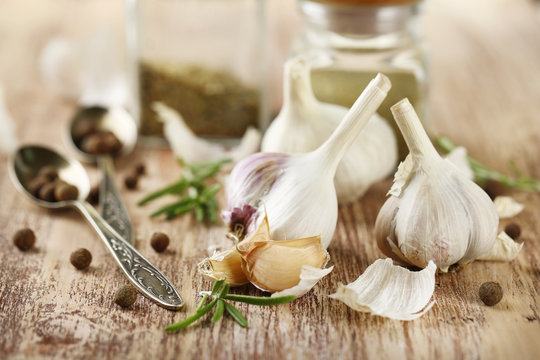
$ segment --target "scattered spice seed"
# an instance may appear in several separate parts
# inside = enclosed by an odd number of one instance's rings
[[[138,163],[135,167],[135,174],[139,175],[144,175],[146,172],[146,168],[144,163]]]
[[[492,200],[501,195],[505,193],[505,186],[499,182],[494,180],[489,179],[485,184],[483,188],[484,188],[485,192],[489,195]]]
[[[56,169],[52,166],[45,166],[41,168],[38,173],[38,176],[42,176],[46,178],[50,181],[52,181],[58,178],[58,174]]]
[[[90,190],[87,199],[88,202],[93,205],[97,205],[99,202],[99,194],[100,188],[99,183],[98,185],[94,185]]]
[[[480,298],[487,306],[491,306],[495,305],[500,302],[503,296],[503,292],[502,288],[499,283],[495,282],[485,282],[480,286],[479,290],[479,294]]]
[[[505,228],[505,233],[509,236],[514,240],[515,240],[519,237],[521,233],[521,229],[519,225],[515,223],[509,223]]]
[[[54,195],[56,200],[59,201],[76,200],[78,197],[79,193],[77,188],[73,185],[61,182],[55,188]]]
[[[81,248],[71,253],[70,260],[71,264],[76,268],[80,270],[87,268],[90,264],[92,260],[92,256],[89,250],[85,249],[86,248]]]
[[[135,175],[129,175],[125,177],[124,181],[125,187],[132,190],[136,188],[137,186],[138,181],[138,177]]]
[[[124,307],[128,307],[130,306],[136,301],[137,297],[137,292],[135,288],[131,285],[124,285],[117,290],[114,296],[114,302],[118,305]]]
[[[13,239],[14,244],[22,251],[25,251],[31,249],[35,244],[35,242],[36,238],[34,232],[29,228],[24,228],[19,230],[14,234]]]
[[[152,235],[151,240],[151,245],[156,252],[161,253],[166,250],[170,242],[169,236],[161,232],[157,232]]]

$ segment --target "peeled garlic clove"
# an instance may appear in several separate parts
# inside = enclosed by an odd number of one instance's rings
[[[495,242],[498,224],[498,217],[493,203],[485,192],[454,165],[440,157],[431,143],[410,103],[405,99],[392,107],[392,111],[410,150],[410,154],[399,168],[394,180],[394,184],[389,192],[390,196],[379,212],[375,226],[375,233],[379,247],[387,255],[393,258],[422,268],[426,267],[430,260],[434,261],[441,271],[447,271],[450,266],[456,264],[464,265],[488,253]]]
[[[242,267],[242,259],[239,253],[238,253],[235,248],[227,250],[215,254],[210,257],[203,260],[198,264],[198,270],[205,276],[214,280],[225,280],[232,286],[238,286],[249,282],[244,273]]]
[[[517,215],[524,209],[524,205],[516,201],[510,196],[497,196],[493,201],[497,212],[500,218],[510,218]]]
[[[331,298],[340,300],[355,310],[398,320],[413,320],[423,315],[434,305],[435,301],[429,302],[434,292],[436,266],[431,260],[426,268],[417,272],[412,272],[405,268],[393,265],[392,260],[387,258],[377,260],[367,268],[363,274],[355,281],[347,285],[340,284],[335,294],[330,295]]]
[[[242,266],[245,273],[250,282],[262,290],[272,292],[280,291],[291,288],[299,283],[302,266],[310,266],[320,268],[324,266],[329,258],[328,254],[322,245],[320,236],[316,236],[300,239],[275,241],[271,240],[250,240],[244,241],[237,245],[237,249],[243,260]]]
[[[280,291],[273,293],[270,297],[277,297],[293,295],[297,297],[303,296],[313,288],[321,279],[327,275],[333,270],[333,266],[323,269],[306,265],[304,265],[301,270],[300,277],[300,282],[296,285],[290,288]]]
[[[152,107],[157,113],[164,126],[164,134],[172,149],[174,154],[187,163],[194,163],[208,161],[212,161],[230,158],[234,163],[258,150],[261,138],[260,132],[254,128],[248,128],[244,134],[240,143],[237,147],[227,150],[224,146],[210,142],[196,136],[184,121],[181,115],[175,110],[160,102],[155,102]]]
[[[337,127],[348,111],[345,107],[318,101],[315,97],[312,89],[310,75],[310,67],[303,58],[295,58],[286,62],[284,70],[284,102],[281,111],[268,128],[264,135],[261,148],[265,152],[300,153],[314,150],[324,142]],[[352,144],[338,166],[334,181],[339,202],[348,202],[356,199],[363,194],[373,183],[387,177],[395,167],[397,160],[397,143],[392,128],[384,119],[375,113]]]
[[[503,231],[498,235],[495,243],[491,250],[486,254],[480,257],[479,260],[492,261],[511,261],[515,259],[523,247],[523,243],[520,243],[515,241]]]

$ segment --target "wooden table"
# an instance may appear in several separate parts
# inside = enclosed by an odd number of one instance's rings
[[[192,313],[197,294],[212,285],[198,274],[195,265],[206,253],[207,245],[226,244],[223,225],[206,228],[189,216],[169,222],[148,219],[149,209],[135,206],[142,195],[174,179],[181,173],[169,150],[137,149],[130,157],[119,162],[119,182],[139,159],[146,163],[149,174],[142,179],[138,191],[122,191],[136,228],[138,249],[166,273],[179,288],[186,301],[185,310],[177,313],[164,310],[141,296],[130,310],[117,307],[112,300],[116,288],[126,282],[104,245],[74,211],[49,212],[32,205],[16,192],[7,175],[6,165],[0,168],[0,359],[37,358],[197,358],[354,359],[405,358],[410,359],[499,358],[532,359],[540,357],[540,193],[513,192],[514,197],[525,204],[525,210],[513,220],[522,227],[525,244],[520,256],[511,263],[475,262],[462,272],[438,276],[435,294],[436,304],[424,317],[408,323],[356,312],[326,296],[336,290],[338,282],[350,283],[381,255],[373,240],[373,223],[390,184],[389,180],[375,186],[358,202],[341,208],[335,238],[329,250],[336,269],[309,294],[288,305],[276,307],[241,306],[251,326],[245,330],[227,318],[213,326],[208,319],[178,334],[164,333],[163,327]],[[467,147],[470,153],[493,168],[504,171],[509,158],[534,177],[540,177],[540,22],[531,4],[525,1],[455,1],[433,0],[426,3],[423,25],[431,55],[431,133],[445,134]],[[49,37],[59,33],[76,34],[99,21],[110,21],[121,31],[122,2],[113,3],[107,0],[74,1],[2,0],[0,6],[0,80],[21,141],[47,143],[66,150],[61,133],[74,107],[46,88],[39,79],[36,55]],[[485,307],[477,296],[480,283],[497,280],[506,291],[502,302],[493,307]],[[36,249],[23,253],[12,245],[12,234],[28,225],[37,233]],[[88,271],[76,271],[69,263],[69,254],[78,247],[87,247],[95,257]],[[151,233],[159,230],[170,234],[173,242],[165,254],[156,254],[148,244]],[[275,0],[273,13],[293,11],[292,0]],[[249,285],[237,289],[238,293],[262,295]],[[99,178],[95,168],[87,167],[94,182]],[[292,17],[287,26],[294,29],[296,18]]]

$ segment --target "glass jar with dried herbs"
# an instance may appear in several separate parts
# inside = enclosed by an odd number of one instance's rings
[[[139,99],[140,132],[146,140],[162,138],[163,128],[152,106],[156,102],[162,102],[178,111],[188,126],[196,135],[224,140],[240,138],[249,126],[261,127],[264,116],[263,66],[264,7],[264,0],[128,0],[128,41],[135,63],[133,77],[138,94],[133,95]]]
[[[299,8],[306,22],[304,31],[296,40],[292,47],[294,55],[301,55],[310,61],[312,86],[316,97],[322,101],[350,107],[362,90],[378,71],[388,76],[392,83],[392,88],[378,111],[393,126],[398,139],[400,156],[402,160],[408,152],[405,143],[392,119],[390,107],[404,97],[409,98],[424,124],[426,119],[425,109],[427,92],[427,70],[425,54],[416,24],[421,1],[409,0],[299,0]]]

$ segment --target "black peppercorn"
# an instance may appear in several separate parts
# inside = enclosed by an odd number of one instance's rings
[[[137,186],[138,181],[138,177],[135,175],[129,175],[125,177],[124,181],[125,187],[132,190],[136,188]]]
[[[24,228],[19,230],[14,234],[13,239],[14,244],[22,251],[25,251],[30,249],[34,246],[36,238],[34,232],[29,228]]]
[[[87,268],[90,264],[92,260],[92,256],[89,250],[85,249],[86,248],[81,248],[71,253],[70,260],[71,264],[76,268],[80,270]]]
[[[515,223],[509,223],[505,228],[505,233],[509,236],[514,240],[515,240],[519,237],[521,233],[521,229],[519,225]]]
[[[136,301],[137,297],[137,292],[135,288],[133,286],[129,285],[124,285],[117,290],[114,296],[114,302],[118,305],[124,307],[128,307],[130,306]]]
[[[160,253],[166,250],[170,242],[169,237],[165,234],[161,232],[157,232],[152,235],[151,240],[151,245],[156,252]]]
[[[480,286],[479,291],[479,297],[487,306],[491,306],[495,305],[500,302],[503,296],[503,292],[502,288],[499,283],[495,282],[485,282]]]

